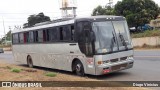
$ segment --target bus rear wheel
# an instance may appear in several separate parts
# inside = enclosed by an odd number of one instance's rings
[[[84,76],[84,68],[82,63],[78,60],[79,61],[76,61],[74,65],[74,69],[77,75],[80,76]]]
[[[27,59],[27,63],[28,67],[33,68],[33,62],[31,56],[28,56]]]

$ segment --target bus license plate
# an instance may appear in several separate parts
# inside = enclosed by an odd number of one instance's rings
[[[112,71],[116,70],[123,69],[127,66],[127,63],[123,64],[114,66],[111,67]]]

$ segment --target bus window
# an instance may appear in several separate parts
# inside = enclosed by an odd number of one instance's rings
[[[46,41],[49,41],[49,29],[45,30],[46,32]]]
[[[43,42],[46,42],[46,31],[48,30],[43,30]]]
[[[24,38],[23,33],[19,33],[20,42],[21,44],[24,43]]]
[[[26,33],[23,33],[24,41],[25,44],[27,40],[26,39]]]
[[[38,42],[38,31],[34,31],[34,42]]]
[[[29,43],[29,32],[25,32],[24,35],[24,43]]]
[[[50,29],[49,30],[49,40],[52,41],[58,41],[59,40],[58,35],[58,33],[57,28],[52,28]]]
[[[18,44],[19,42],[19,37],[18,32],[17,34],[13,34],[12,38],[13,36],[13,44]]]
[[[33,31],[32,31],[30,32],[29,33],[29,42],[32,43],[34,42],[34,38]]]
[[[38,42],[43,42],[43,32],[44,31],[40,30],[38,32]]]
[[[71,39],[73,42],[74,38],[74,27],[75,26],[71,25]]]
[[[63,27],[58,28],[60,29],[60,40],[63,40]]]
[[[63,27],[63,40],[68,41],[72,40],[71,39],[71,27],[70,29],[69,25],[67,25]]]
[[[78,31],[77,33],[79,37],[77,37],[79,45],[81,52],[85,54],[87,56],[93,56],[93,46],[94,46],[93,42],[91,38],[92,38],[91,35],[91,31],[92,33],[91,28],[91,24],[88,22],[79,22],[77,25],[77,30],[78,28],[77,32]]]

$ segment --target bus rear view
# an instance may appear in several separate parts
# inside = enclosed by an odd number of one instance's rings
[[[86,61],[87,65],[87,73],[97,75],[99,75],[111,73],[113,72],[131,68],[133,67],[134,60],[133,59],[133,48],[131,42],[130,36],[127,23],[124,17],[118,16],[104,16],[96,17],[95,15],[95,17],[77,20],[77,26],[80,32],[79,33],[81,37],[78,40],[79,45],[81,52],[82,52],[86,55],[87,59]],[[83,23],[83,26],[79,27],[78,27],[80,23]]]

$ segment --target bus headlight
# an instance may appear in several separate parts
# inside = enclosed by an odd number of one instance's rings
[[[133,59],[133,55],[131,56],[129,56],[128,59]]]
[[[98,65],[100,65],[104,64],[109,63],[109,60],[105,61],[98,61]]]
[[[98,61],[98,65],[104,64],[103,63],[103,61]]]

